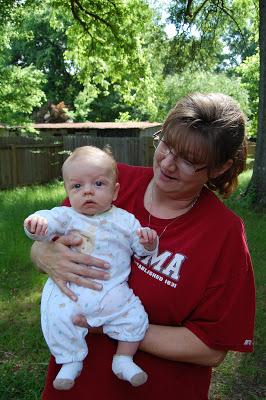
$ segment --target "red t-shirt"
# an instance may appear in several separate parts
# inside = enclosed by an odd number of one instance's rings
[[[248,352],[253,350],[253,337],[255,306],[255,295],[253,273],[243,225],[239,217],[230,210],[208,189],[204,188],[197,203],[190,211],[176,219],[161,236],[158,256],[148,257],[141,260],[135,259],[133,263],[129,283],[142,302],[149,316],[149,321],[153,324],[175,326],[183,325],[189,329],[211,348]],[[84,363],[84,368],[73,389],[65,392],[58,391],[52,388],[52,382],[60,366],[56,366],[52,357],[49,367],[46,385],[42,400],[71,400],[75,397],[80,400],[91,398],[118,400],[147,400],[147,398],[173,398],[195,400],[207,399],[211,373],[211,368],[192,364],[170,361],[139,351],[134,358],[136,362],[148,373],[148,380],[146,384],[136,388],[127,383],[116,378],[111,369],[112,358],[116,348],[116,342],[106,336],[89,334],[87,338],[89,353]],[[119,181],[121,186],[119,196],[115,204],[134,214],[143,226],[148,226],[149,215],[143,206],[145,190],[153,175],[152,168],[119,165]],[[167,224],[165,220],[151,217],[150,224],[160,236]]]

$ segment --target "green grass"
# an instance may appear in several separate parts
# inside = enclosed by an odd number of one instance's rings
[[[255,347],[255,351],[250,354],[236,353],[230,352],[221,366],[214,370],[211,399],[216,400],[251,400],[266,399],[266,344],[265,340],[266,334],[266,321],[265,317],[266,307],[266,276],[265,272],[266,248],[266,214],[262,213],[254,212],[251,203],[250,198],[242,196],[251,176],[250,170],[241,175],[239,188],[230,199],[226,201],[227,205],[239,215],[243,219],[246,229],[248,243],[252,258],[254,269],[256,285],[256,293],[257,297],[256,306]]]
[[[34,400],[40,399],[40,394],[44,383],[49,354],[41,333],[39,309],[40,301],[40,294],[46,277],[37,273],[30,261],[29,256],[31,241],[25,236],[22,225],[24,218],[37,209],[48,208],[59,204],[64,197],[64,188],[59,182],[45,186],[39,186],[28,188],[21,188],[0,192],[0,202],[1,206],[0,215],[0,330],[0,400]]]
[[[39,309],[41,291],[46,277],[36,272],[29,258],[29,253],[31,242],[24,234],[22,224],[24,218],[37,209],[48,208],[58,205],[64,197],[64,189],[61,183],[57,182],[48,185],[0,191],[0,257],[0,382],[0,400],[39,400],[44,383],[49,354],[41,332]],[[266,352],[264,339],[266,335],[265,310],[266,214],[255,213],[250,205],[249,199],[242,198],[241,194],[250,179],[250,171],[242,175],[240,188],[227,203],[244,220],[250,249],[254,266],[257,290],[257,310],[255,343],[255,352],[251,354],[230,353],[223,364],[214,371],[210,400],[247,400],[266,399],[265,376],[266,363],[265,356]]]

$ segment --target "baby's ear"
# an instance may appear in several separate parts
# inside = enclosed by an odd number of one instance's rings
[[[114,190],[113,201],[115,201],[117,199],[120,187],[120,185],[121,184],[117,183],[116,182]]]

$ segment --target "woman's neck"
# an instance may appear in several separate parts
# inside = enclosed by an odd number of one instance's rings
[[[195,194],[191,195],[187,194],[183,195],[175,193],[169,193],[162,191],[156,186],[152,180],[148,186],[144,198],[144,203],[145,207],[150,214],[155,217],[163,219],[168,219],[175,218],[188,212],[196,203],[200,194],[200,193]]]

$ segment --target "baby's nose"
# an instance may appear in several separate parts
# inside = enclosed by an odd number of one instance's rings
[[[93,186],[89,184],[87,185],[85,185],[84,188],[84,194],[92,194],[94,193]]]

